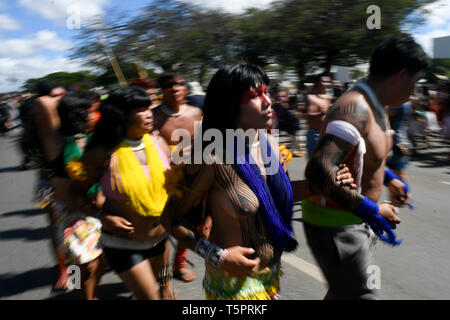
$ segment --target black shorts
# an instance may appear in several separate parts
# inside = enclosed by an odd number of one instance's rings
[[[162,240],[155,246],[149,249],[143,250],[138,250],[120,249],[108,247],[103,247],[103,252],[109,264],[114,271],[119,274],[130,269],[134,266],[138,264],[151,257],[161,256],[164,252],[167,238]]]

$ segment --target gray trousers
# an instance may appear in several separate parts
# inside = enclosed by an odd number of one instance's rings
[[[334,299],[359,299],[370,300],[375,299],[375,292],[369,278],[371,275],[372,257],[377,239],[375,235],[365,223],[358,224],[340,227],[318,227],[304,222],[304,229],[308,244],[329,285],[330,293]]]

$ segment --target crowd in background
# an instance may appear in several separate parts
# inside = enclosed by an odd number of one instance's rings
[[[68,91],[57,84],[41,83],[36,92],[5,95],[0,98],[0,130],[3,135],[19,127],[22,131],[20,144],[24,152],[21,169],[40,168],[40,180],[45,174],[42,165],[31,146],[38,144],[33,125],[36,120],[34,108],[36,101],[44,97],[57,100],[60,126],[61,130],[65,130],[65,148],[72,150],[71,156],[65,160],[66,165],[83,154],[85,147],[91,143],[89,135],[93,133],[102,116],[100,106],[105,101],[111,101],[111,93],[102,88],[87,90]],[[450,79],[435,74],[432,82],[422,79],[418,82],[414,93],[407,102],[400,106],[386,106],[394,135],[394,148],[386,163],[400,177],[406,179],[405,171],[409,158],[422,148],[432,148],[429,137],[436,136],[450,141]],[[294,157],[311,156],[320,133],[321,124],[329,109],[354,84],[349,82],[344,84],[325,75],[319,75],[310,83],[301,84],[300,89],[288,82],[272,84],[269,90],[274,112],[272,116],[273,120],[271,128],[287,133],[290,141],[289,146]],[[115,96],[117,92],[112,94],[114,99],[129,99],[126,95],[148,95],[153,113],[158,118],[158,112],[174,120],[178,115],[165,105],[170,104],[168,90],[179,90],[173,88],[186,88],[178,107],[185,104],[199,109],[196,111],[183,111],[198,114],[191,118],[200,119],[205,103],[205,93],[199,82],[190,82],[181,75],[173,73],[158,81],[146,78],[139,78],[130,82],[129,88],[140,88],[141,91],[129,92],[124,89],[123,96]],[[50,211],[50,223],[52,227],[52,238],[56,255],[60,266],[60,278],[55,288],[65,289],[65,269],[68,262],[59,242],[70,241],[66,238],[58,238],[58,225],[69,218],[63,214],[67,209],[62,200],[49,205],[44,189],[40,185],[39,205]],[[83,299],[95,299],[95,288],[99,281],[104,267],[103,252],[97,248],[93,248],[88,257],[84,257],[84,252],[79,252],[77,263],[84,267]],[[142,275],[132,274],[132,264],[128,266],[116,266],[122,278],[138,298],[154,298],[156,293],[151,290],[147,291],[135,283],[142,280]],[[167,243],[157,249],[164,253],[164,261],[151,262],[159,267],[153,278],[160,280],[163,289],[169,281]],[[92,246],[99,238],[98,231],[101,226],[94,217],[86,222],[81,216],[72,215],[69,224],[73,224],[83,220],[84,226],[93,235],[88,240]],[[181,261],[182,267],[178,266],[178,278],[187,282],[192,281],[196,276],[185,267],[187,259],[186,249],[180,248],[173,260]],[[122,254],[116,248],[103,251],[113,258]],[[169,286],[171,292],[161,292],[161,298],[176,298],[175,294]],[[197,224],[208,230],[208,221],[205,219]],[[96,199],[93,203],[100,208],[105,201]],[[99,194],[98,189],[90,195],[95,199]],[[125,131],[130,129],[129,124],[121,124]],[[171,93],[174,100],[179,99],[179,95]],[[80,122],[78,127],[74,126],[75,119]],[[169,138],[163,144],[172,145]],[[79,139],[88,139],[80,145]],[[122,134],[120,138],[126,141],[126,136]],[[79,246],[75,251],[87,247]],[[145,98],[140,96],[135,101]],[[112,109],[115,102],[110,102]],[[156,126],[159,120],[154,120]],[[163,127],[160,132],[163,137]]]

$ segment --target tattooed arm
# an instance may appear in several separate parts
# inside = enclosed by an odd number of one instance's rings
[[[309,197],[313,195],[317,194],[317,192],[310,184],[309,180],[298,180],[294,181],[291,181],[291,184],[293,192],[294,202],[300,201]],[[354,180],[348,168],[345,164],[340,164],[337,173],[336,171],[336,176],[337,184],[343,186],[348,187],[353,190],[357,188],[356,184],[354,184]]]
[[[320,139],[316,148],[306,168],[305,175],[309,181],[323,193],[327,197],[345,209],[349,210],[368,223],[373,231],[384,241],[392,245],[397,245],[401,243],[401,240],[396,240],[396,236],[392,229],[400,220],[395,213],[395,209],[392,205],[384,203],[379,206],[368,198],[357,192],[346,188],[338,183],[336,177],[336,173],[338,169],[338,164],[345,161],[352,154],[356,156],[355,150],[358,146],[354,143],[350,143],[334,135],[325,133]],[[336,120],[341,120],[351,124],[358,130],[360,137],[366,138],[370,129],[370,125],[375,120],[369,121],[373,116],[370,111],[369,106],[355,99],[356,100],[338,100],[338,103],[331,109],[325,120],[324,124]],[[352,128],[348,128],[348,133],[351,133]]]
[[[324,134],[319,140],[316,149],[308,163],[305,172],[306,177],[312,185],[319,189],[321,193],[347,210],[354,211],[360,204],[365,197],[361,194],[344,186],[338,182],[337,175],[339,168],[339,164],[343,163],[354,151],[357,146],[349,143],[342,139],[330,134]],[[333,107],[329,112],[324,122],[325,125],[334,120],[343,120],[353,125],[359,132],[362,137],[366,137],[369,129],[370,110],[368,106],[362,102],[357,100],[348,102],[342,101]]]

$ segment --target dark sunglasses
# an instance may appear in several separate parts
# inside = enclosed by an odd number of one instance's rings
[[[173,87],[177,85],[180,86],[184,86],[187,84],[183,81],[178,81],[180,82],[169,82],[162,85],[162,89],[168,89]]]

